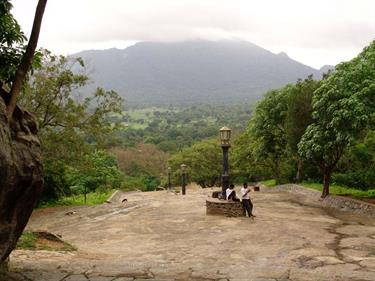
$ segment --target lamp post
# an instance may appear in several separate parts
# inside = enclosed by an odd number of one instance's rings
[[[226,189],[229,188],[229,167],[228,152],[230,147],[231,129],[225,126],[220,129],[220,133],[221,145],[223,152],[223,164],[222,185],[222,198],[226,198],[225,193],[226,195]]]
[[[171,167],[169,167],[167,168],[168,172],[167,171],[168,174],[168,189],[171,190]]]
[[[185,195],[186,193],[186,171],[187,165],[183,164],[181,164],[182,178],[182,195]]]

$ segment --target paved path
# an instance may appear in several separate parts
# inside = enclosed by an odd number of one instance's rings
[[[338,280],[375,281],[375,221],[355,216],[329,212],[315,205],[306,198],[287,193],[277,193],[259,192],[252,194],[255,208],[256,219],[205,216],[205,199],[213,190],[189,190],[185,197],[164,191],[144,193],[134,193],[127,195],[127,206],[111,204],[92,207],[75,207],[70,209],[74,214],[66,215],[67,210],[59,210],[46,214],[35,212],[28,226],[29,229],[49,231],[61,235],[64,240],[78,247],[79,251],[71,253],[36,251],[14,251],[11,257],[11,270],[19,272],[18,277],[22,276],[23,280],[44,281],[72,281],[89,280],[93,281],[152,280],[206,280],[301,281]]]

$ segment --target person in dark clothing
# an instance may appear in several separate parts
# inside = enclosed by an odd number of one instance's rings
[[[229,188],[227,188],[226,192],[226,196],[227,200],[234,201],[238,201],[236,202],[241,201],[236,197],[236,193],[234,189],[234,185],[232,184],[231,183]]]
[[[242,203],[244,208],[250,218],[254,218],[255,217],[252,213],[253,207],[253,205],[250,199],[249,194],[250,190],[247,183],[244,183],[242,189],[241,187]]]

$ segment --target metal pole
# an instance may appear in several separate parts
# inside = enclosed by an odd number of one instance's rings
[[[225,198],[226,198],[226,189],[229,188],[229,164],[228,153],[230,146],[231,145],[226,144],[222,144],[223,156],[223,165],[222,184],[222,197]]]
[[[182,173],[182,195],[186,195],[186,174],[184,170]]]

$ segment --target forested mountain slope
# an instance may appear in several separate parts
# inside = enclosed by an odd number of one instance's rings
[[[294,82],[299,78],[305,78],[312,73],[318,80],[321,76],[321,71],[302,64],[288,57],[285,53],[275,54],[251,43],[242,41],[209,41],[195,40],[191,41],[170,43],[154,42],[142,42],[122,50],[116,49],[83,51],[74,55],[85,59],[93,81],[90,86],[91,90],[97,85],[117,91],[121,96],[125,97],[128,103],[135,105],[172,105],[207,103],[219,103],[257,100],[266,90],[279,87],[290,82]]]

